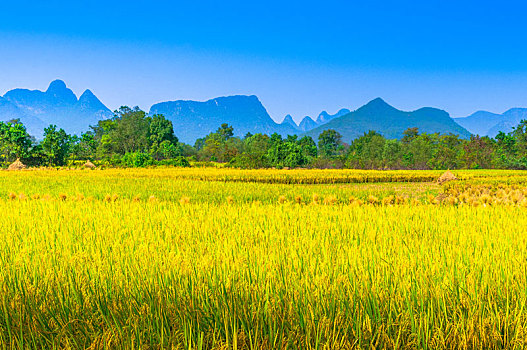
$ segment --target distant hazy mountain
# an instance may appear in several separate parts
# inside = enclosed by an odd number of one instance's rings
[[[312,117],[307,116],[303,118],[299,125],[299,130],[304,132],[309,131],[313,129],[319,125],[311,118]]]
[[[453,118],[457,123],[475,135],[485,136],[491,128],[498,124],[502,118],[502,115],[489,112],[485,111],[479,111],[467,117],[461,118]]]
[[[410,127],[418,127],[420,132],[434,133],[438,132],[442,134],[449,133],[457,134],[463,138],[467,138],[471,135],[466,129],[455,123],[453,119],[444,111],[433,108],[424,108],[411,112],[401,111],[389,105],[381,99],[377,98],[355,111],[336,118],[323,125],[316,128],[306,133],[316,139],[321,132],[328,129],[336,129],[343,137],[343,141],[348,142],[362,135],[370,130],[376,131],[390,139],[398,139],[402,138],[404,130]]]
[[[216,98],[205,102],[187,101],[177,101],[158,103],[151,107],[150,114],[162,114],[173,123],[175,132],[179,139],[186,143],[194,143],[196,139],[206,136],[209,132],[215,132],[222,123],[227,123],[233,126],[235,135],[242,136],[249,132],[254,133],[264,133],[269,135],[276,132],[284,136],[299,133],[293,126],[287,124],[277,124],[269,115],[264,107],[256,96],[231,96]]]
[[[326,123],[333,119],[341,116],[350,112],[348,109],[340,109],[336,114],[332,115],[325,111],[322,111],[315,120],[309,116],[304,117],[301,122],[297,125],[294,121],[290,115],[287,115],[282,123],[283,124],[287,124],[293,126],[297,130],[304,132],[306,132]]]
[[[223,123],[233,125],[236,136],[244,136],[247,132],[271,134],[276,132],[283,136],[302,133],[317,138],[322,131],[328,129],[335,129],[343,135],[344,141],[348,142],[370,130],[378,131],[388,138],[400,138],[407,127],[418,127],[421,132],[453,133],[468,139],[470,133],[495,137],[499,131],[509,132],[523,119],[527,119],[527,108],[513,108],[502,114],[479,111],[468,117],[452,119],[445,111],[432,108],[424,108],[411,112],[400,111],[378,98],[355,111],[343,109],[332,115],[323,110],[316,119],[307,116],[297,125],[290,114],[279,124],[274,121],[256,96],[231,96],[217,98],[203,102],[181,100],[158,103],[151,107],[150,114],[163,114],[173,122],[175,132],[181,141],[192,144],[197,138],[201,138],[214,131]],[[15,89],[0,97],[0,120],[21,119],[31,135],[41,139],[45,127],[53,123],[73,135],[89,130],[89,125],[94,125],[100,120],[110,118],[114,115],[90,90],[86,90],[79,98],[60,79],[51,83],[46,91]]]
[[[513,108],[502,114],[497,114],[484,111],[479,111],[467,117],[454,119],[457,123],[465,128],[472,133],[477,135],[494,137],[501,131],[507,133],[512,131],[514,126],[515,128],[522,119],[527,119],[527,108]]]
[[[79,99],[60,79],[52,82],[46,92],[35,90],[17,89],[7,92],[0,100],[0,120],[5,121],[17,118],[21,120],[27,128],[29,133],[38,138],[42,137],[44,128],[52,123],[72,134],[78,134],[88,130],[90,125],[95,125],[99,120],[108,118],[114,115],[90,90],[86,90]]]
[[[282,121],[281,125],[287,126],[291,126],[292,127],[296,130],[298,130],[298,126],[294,121],[291,115],[289,114],[285,116],[283,121]]]
[[[0,121],[7,121],[15,119],[19,119],[25,125],[27,130],[30,135],[37,136],[41,136],[43,130],[46,125],[41,120],[37,118],[32,115],[28,115],[20,109],[12,102],[0,96]]]
[[[320,125],[324,124],[330,121],[331,120],[346,114],[350,113],[350,110],[345,108],[338,111],[338,112],[333,115],[328,114],[326,111],[321,112],[316,120],[316,123]]]

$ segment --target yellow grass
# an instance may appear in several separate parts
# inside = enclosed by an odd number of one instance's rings
[[[302,183],[315,177],[311,171],[291,171],[288,175],[294,185],[275,180],[282,177],[269,170],[258,173],[218,169],[154,170],[28,171],[21,174],[0,172],[0,228],[0,344],[2,348],[124,348],[237,349],[456,348],[524,348],[527,344],[527,288],[527,210],[523,205],[526,193],[523,172],[463,172],[455,175],[466,180],[443,187],[426,183],[322,184],[317,185]],[[344,171],[345,175],[332,171],[323,176],[357,180],[362,172]],[[410,180],[423,179],[422,172],[403,172]],[[387,175],[374,171],[363,178],[365,182]],[[234,173],[237,179],[211,181]],[[199,178],[203,171],[210,179]]]

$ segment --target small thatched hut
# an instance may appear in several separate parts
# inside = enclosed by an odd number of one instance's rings
[[[441,184],[451,181],[457,180],[457,178],[453,173],[448,170],[440,176],[437,181],[440,185]]]
[[[10,166],[9,164],[8,170],[22,170],[27,168],[27,166],[22,163],[18,157],[17,160],[13,163]]]

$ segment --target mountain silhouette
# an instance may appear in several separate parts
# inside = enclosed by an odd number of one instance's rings
[[[299,125],[299,130],[300,130],[304,132],[311,130],[318,126],[318,125],[311,117],[307,116],[303,118]]]
[[[202,102],[184,100],[158,103],[151,107],[150,114],[162,114],[173,123],[175,132],[179,139],[183,142],[192,144],[197,139],[217,130],[223,122],[233,126],[235,135],[242,136],[249,132],[253,134],[258,133],[264,133],[269,135],[275,132],[283,136],[290,134],[297,134],[298,132],[293,126],[286,123],[279,124],[274,121],[256,96],[236,95],[238,96],[221,97]]]
[[[53,123],[71,134],[79,134],[88,130],[90,125],[95,125],[99,120],[112,117],[113,113],[89,90],[85,90],[79,100],[62,80],[56,80],[51,83],[46,91],[22,89],[13,89],[0,98],[0,120],[5,121],[13,119],[20,119],[30,134],[38,138],[42,137],[44,128]]]
[[[401,139],[404,131],[411,127],[418,127],[420,132],[433,133],[438,132],[442,134],[451,133],[456,134],[463,138],[470,138],[470,133],[465,129],[456,123],[445,111],[433,108],[426,107],[412,112],[407,112],[399,110],[390,105],[380,98],[376,98],[357,110],[336,118],[321,126],[307,132],[306,134],[316,139],[320,133],[328,129],[333,129],[339,132],[343,137],[343,142],[349,142],[354,139],[361,136],[366,132],[372,130],[380,133],[389,139]]]
[[[512,108],[502,114],[498,114],[485,111],[479,111],[467,117],[453,119],[458,123],[472,133],[476,135],[494,137],[500,132],[510,133],[520,122],[523,119],[527,119],[527,108]]]
[[[285,116],[283,121],[282,121],[281,125],[287,125],[292,127],[296,130],[298,130],[298,126],[294,121],[291,115],[289,114]]]

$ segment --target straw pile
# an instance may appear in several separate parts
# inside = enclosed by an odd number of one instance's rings
[[[448,170],[446,172],[441,175],[437,181],[440,185],[441,184],[451,181],[457,180],[457,178],[453,173]]]
[[[17,160],[13,163],[10,166],[9,164],[8,170],[22,170],[27,168],[27,166],[22,163],[18,157]]]
[[[91,169],[95,169],[97,167],[89,160],[87,160],[87,161],[84,165],[85,168]]]

